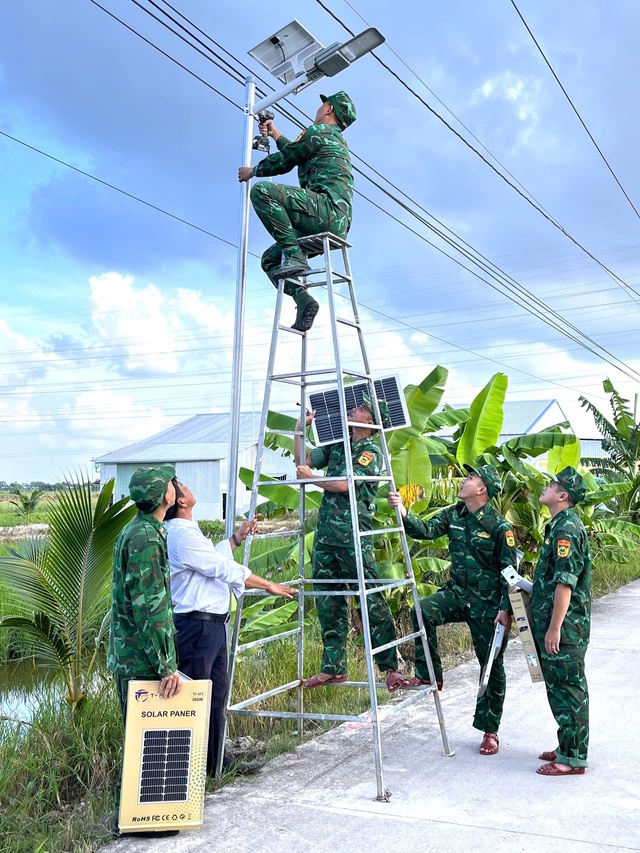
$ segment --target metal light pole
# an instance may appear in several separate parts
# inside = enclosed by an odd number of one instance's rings
[[[234,333],[232,379],[231,427],[227,479],[226,524],[226,536],[230,537],[234,532],[237,501],[236,497],[237,485],[243,361],[245,297],[246,293],[246,273],[248,250],[248,236],[250,205],[250,181],[241,184],[241,206],[238,245]],[[253,117],[255,94],[255,80],[250,76],[245,79],[245,117],[243,137],[243,153],[242,166],[251,167],[253,131]]]

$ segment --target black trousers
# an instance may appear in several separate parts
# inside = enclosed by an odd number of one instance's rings
[[[208,743],[207,772],[214,773],[219,750],[224,748],[222,737],[224,721],[224,711],[228,688],[226,627],[225,623],[200,620],[187,614],[173,614],[177,631],[176,642],[178,657],[178,666],[181,672],[193,679],[210,679],[212,683],[212,701]]]

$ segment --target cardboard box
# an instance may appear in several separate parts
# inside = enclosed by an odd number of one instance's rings
[[[538,653],[532,633],[532,616],[530,602],[531,597],[529,593],[517,589],[509,591],[509,597],[513,613],[513,623],[516,627],[520,638],[532,682],[537,683],[544,681]]]
[[[141,830],[148,831],[199,829],[203,823],[208,735],[211,699],[211,680],[190,680],[182,682],[180,692],[169,700],[158,695],[159,681],[129,681],[119,822],[120,832]]]

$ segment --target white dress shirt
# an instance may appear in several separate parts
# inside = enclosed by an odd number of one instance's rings
[[[228,538],[215,546],[200,530],[196,520],[176,518],[166,522],[172,599],[174,613],[184,613],[199,611],[223,614],[229,612],[230,588],[238,595],[244,591],[244,582],[252,572],[234,560]]]

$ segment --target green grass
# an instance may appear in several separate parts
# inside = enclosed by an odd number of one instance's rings
[[[597,598],[614,591],[626,584],[640,578],[640,554],[636,551],[625,553],[629,560],[625,563],[620,563],[609,560],[604,560],[601,555],[595,552],[593,563],[592,592],[593,598]]]
[[[31,725],[19,725],[5,720],[0,723],[0,853],[67,853],[89,853],[109,840],[113,821],[113,790],[119,769],[122,738],[121,716],[114,688],[110,680],[104,683],[75,719],[61,698],[62,690],[51,687],[40,689],[39,704]]]

